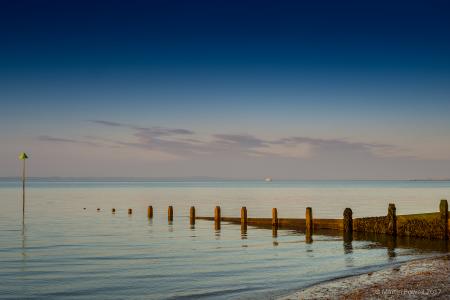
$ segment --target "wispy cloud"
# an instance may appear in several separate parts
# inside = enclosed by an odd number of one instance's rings
[[[191,130],[179,128],[170,128],[157,126],[149,127],[143,127],[135,125],[116,122],[104,120],[89,120],[89,122],[106,126],[115,127],[120,127],[132,129],[143,135],[152,136],[157,136],[180,135],[191,135],[195,133]]]
[[[250,135],[228,134],[216,134],[212,136],[217,139],[217,143],[219,144],[223,144],[231,146],[237,146],[241,148],[249,148],[247,149],[255,148],[266,147],[268,142]]]
[[[348,152],[363,152],[375,156],[383,156],[383,157],[404,155],[401,149],[393,145],[377,143],[365,143],[348,141],[344,139],[323,139],[307,137],[300,137],[296,136],[270,140],[261,139],[250,135],[222,134],[213,135],[217,140],[216,144],[235,149],[240,149],[249,155],[266,156],[270,155],[295,158],[305,158],[327,154],[334,152],[337,153]]]
[[[102,146],[97,143],[89,141],[80,140],[76,139],[63,138],[45,135],[42,135],[38,137],[38,140],[46,142],[58,143],[62,143],[79,144],[93,146],[95,147]]]
[[[385,157],[396,156],[405,156],[405,150],[395,145],[381,143],[353,142],[346,139],[322,139],[306,137],[289,137],[280,139],[274,142],[276,144],[287,145],[309,145],[319,152],[323,153],[328,152],[328,153],[337,151],[342,152],[368,152],[375,156]]]
[[[96,124],[100,124],[108,126],[112,126],[116,127],[123,126],[123,124],[115,122],[102,120],[89,120],[89,122],[96,123]]]
[[[119,127],[126,129],[125,138],[121,140],[102,136],[88,135],[81,139],[62,138],[49,136],[39,136],[40,141],[67,143],[76,143],[94,146],[115,147],[130,147],[167,154],[177,159],[182,158],[210,156],[225,157],[275,157],[304,159],[322,157],[361,155],[369,157],[392,157],[405,156],[405,151],[394,145],[387,144],[350,141],[346,139],[326,139],[298,136],[284,137],[277,139],[266,139],[248,134],[241,134],[219,133],[206,136],[202,136],[189,129],[181,128],[172,128],[157,126],[147,127],[102,120],[90,120],[89,122],[99,125],[118,128]]]

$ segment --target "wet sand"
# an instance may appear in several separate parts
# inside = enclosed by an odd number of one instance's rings
[[[450,255],[436,257],[418,260],[408,262],[395,267],[388,268],[375,272],[340,279],[316,285],[302,290],[291,295],[279,298],[280,300],[303,299],[450,299]]]

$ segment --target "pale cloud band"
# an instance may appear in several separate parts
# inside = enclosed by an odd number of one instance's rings
[[[412,158],[406,150],[394,145],[378,143],[351,142],[346,139],[325,139],[297,136],[274,139],[266,139],[247,134],[215,134],[202,136],[191,130],[183,128],[170,128],[157,126],[149,127],[143,127],[134,125],[102,120],[88,120],[93,124],[119,129],[125,129],[125,138],[120,140],[104,136],[86,135],[82,138],[56,137],[44,135],[37,138],[44,142],[77,144],[98,147],[112,148],[129,147],[150,151],[155,153],[159,152],[172,159],[187,159],[191,157],[208,156],[219,157],[274,157],[304,159],[313,159],[323,157],[329,158],[355,155],[373,157],[399,157]]]

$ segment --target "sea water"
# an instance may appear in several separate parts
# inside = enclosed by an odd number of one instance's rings
[[[220,181],[99,181],[35,180],[27,183],[25,223],[22,223],[21,186],[18,181],[0,181],[0,298],[9,299],[184,299],[210,298],[215,299],[270,299],[325,280],[366,272],[405,261],[448,251],[448,243],[425,241],[399,243],[389,246],[375,239],[359,239],[345,242],[339,233],[329,234],[316,233],[310,243],[301,231],[279,230],[275,237],[271,230],[249,226],[247,232],[242,232],[239,225],[223,223],[220,230],[215,230],[212,222],[198,220],[193,228],[189,223],[189,207],[195,205],[197,216],[212,216],[215,205],[221,205],[222,216],[239,216],[241,206],[247,206],[249,217],[270,217],[272,207],[277,207],[279,217],[304,218],[305,207],[312,206],[314,218],[340,218],[346,206],[352,208],[355,217],[386,215],[388,203],[396,203],[398,214],[437,212],[440,198],[450,198],[450,182],[446,181]],[[174,220],[170,225],[167,218],[167,205],[174,206]],[[154,207],[154,218],[149,220],[146,213],[148,204]],[[128,215],[127,208],[133,208],[133,215]],[[112,215],[111,208],[116,208],[116,213]]]

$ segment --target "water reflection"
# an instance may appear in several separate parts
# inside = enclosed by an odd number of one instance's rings
[[[25,260],[26,260],[27,255],[26,252],[26,238],[27,240],[26,231],[26,226],[24,222],[22,222],[21,239],[21,247],[22,253],[21,251],[22,259]]]
[[[390,235],[370,233],[358,232],[353,232],[353,240],[358,241],[370,241],[376,243],[377,247],[386,247],[388,256],[392,258],[397,256],[396,249],[403,248],[415,249],[418,253],[430,251],[448,252],[448,241],[444,240],[437,240],[420,238],[404,237],[395,237]]]
[[[312,237],[313,233],[312,235],[312,230],[311,230],[308,228],[306,228],[305,233],[305,241],[307,244],[311,244],[313,241]]]
[[[360,232],[356,232],[344,233],[340,231],[321,229],[314,232],[319,238],[324,236],[342,238],[344,255],[347,255],[347,266],[353,266],[353,256],[347,254],[354,254],[354,249],[353,242],[358,241],[373,242],[364,247],[373,248],[386,248],[387,257],[392,260],[398,256],[398,248],[405,249],[412,249],[418,254],[431,251],[448,252],[450,241],[440,240],[435,240],[407,237],[395,237],[390,235],[370,233]],[[309,245],[313,243],[313,232],[306,230],[303,232],[300,230],[288,230],[295,235],[305,233],[305,243]],[[277,239],[279,227],[275,226],[257,225],[254,227],[258,228],[272,230],[272,237]],[[248,237],[246,225],[240,223],[241,229],[241,239],[247,239]],[[308,247],[306,252],[312,252],[312,247]],[[278,241],[273,244],[279,245]]]
[[[196,232],[195,225],[192,225],[192,223],[189,227],[191,233],[190,237],[192,238],[196,238],[197,237]]]
[[[306,256],[310,258],[313,258],[314,256],[313,252],[313,248],[312,241],[311,243],[307,243],[305,246],[306,252]]]
[[[390,236],[388,237],[387,238],[387,254],[390,260],[394,259],[397,255],[395,250],[397,242],[395,241],[397,240],[395,236]]]
[[[344,254],[349,254],[353,253],[353,247],[352,243],[353,239],[353,235],[352,232],[347,232],[343,234],[343,240]]]
[[[353,236],[352,232],[344,232],[343,235],[343,246],[345,258],[345,265],[348,267],[353,267],[354,265],[354,256],[350,254],[354,253],[353,252],[353,243],[352,245],[353,240]]]
[[[248,239],[247,230],[247,224],[241,224],[241,240],[246,240]],[[242,244],[242,246],[240,247],[246,248],[249,246],[246,244]]]
[[[241,239],[247,239],[247,225],[245,224],[241,224]]]
[[[277,226],[273,226],[272,229],[272,237],[274,237],[274,238],[278,236],[278,228]]]

